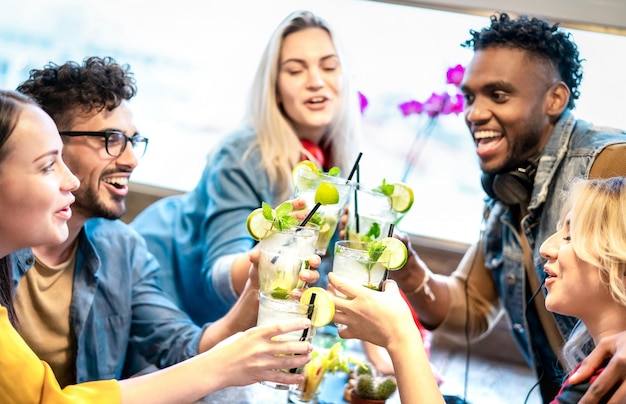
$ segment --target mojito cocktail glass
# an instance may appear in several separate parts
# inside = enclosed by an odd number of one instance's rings
[[[380,290],[381,283],[384,279],[386,270],[388,266],[382,256],[372,256],[368,248],[372,242],[364,242],[356,240],[343,240],[335,242],[335,246],[332,271],[339,276],[343,277],[357,283],[374,290]]]
[[[273,293],[275,297],[287,297],[293,289],[304,286],[299,284],[299,274],[301,270],[309,267],[308,261],[315,252],[316,245],[319,233],[319,227],[311,223],[303,227],[297,226],[284,230],[273,229],[259,242],[260,258],[258,265],[259,283],[260,291],[268,291]]]
[[[388,236],[391,224],[395,223],[398,218],[398,212],[392,209],[389,197],[381,192],[363,189],[356,189],[354,198],[351,201],[350,214],[346,230],[348,235],[347,239],[352,240],[370,241],[379,239]]]
[[[272,292],[260,292],[259,297],[259,307],[257,321],[257,325],[265,325],[281,323],[296,318],[308,318],[313,309],[313,304],[304,304],[297,300],[289,298],[283,299],[278,299],[272,296]],[[274,337],[275,340],[290,341],[306,341],[310,342],[315,334],[315,329],[312,325],[309,329],[294,331]],[[295,389],[298,384],[288,385],[266,381],[260,383],[276,389],[284,390]],[[280,369],[280,371],[291,373],[300,373],[302,369]]]
[[[335,232],[339,219],[344,207],[348,203],[353,187],[353,182],[344,178],[306,170],[299,170],[295,183],[295,191],[294,196],[305,200],[309,208],[313,208],[315,204],[315,194],[317,189],[321,183],[327,182],[335,186],[339,194],[339,201],[335,204],[322,205],[318,208],[317,213],[319,220],[320,231],[315,253],[321,256],[326,254],[330,240]]]

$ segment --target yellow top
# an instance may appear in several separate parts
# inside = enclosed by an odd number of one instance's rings
[[[61,389],[49,365],[38,358],[19,335],[9,322],[6,307],[0,307],[0,402],[8,403],[121,403],[121,397],[120,387],[117,380],[97,381],[68,386]]]

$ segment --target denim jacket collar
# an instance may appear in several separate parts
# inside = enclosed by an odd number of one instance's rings
[[[570,110],[565,110],[557,122],[545,147],[540,158],[534,182],[533,194],[529,203],[528,209],[531,213],[544,203],[547,198],[550,186],[557,170],[565,156],[568,150],[570,140],[576,124],[576,119]]]

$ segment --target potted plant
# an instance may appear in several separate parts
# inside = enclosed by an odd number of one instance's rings
[[[359,366],[354,369],[353,378],[349,383],[349,390],[347,395],[350,403],[355,404],[383,404],[396,391],[397,387],[396,379],[392,376],[379,376],[375,374],[372,366]]]

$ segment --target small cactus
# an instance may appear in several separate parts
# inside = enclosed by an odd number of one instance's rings
[[[376,390],[379,397],[385,397],[385,399],[391,396],[395,392],[397,388],[397,384],[395,379],[391,377],[382,380],[378,385]]]
[[[384,400],[388,399],[396,390],[397,386],[395,378],[391,377],[377,377],[370,374],[362,374],[357,376],[357,379],[354,393],[358,396],[365,399]]]
[[[369,375],[373,375],[373,368],[370,366],[366,364],[361,365],[363,366],[359,366],[355,367],[356,371],[356,376],[367,374]]]

